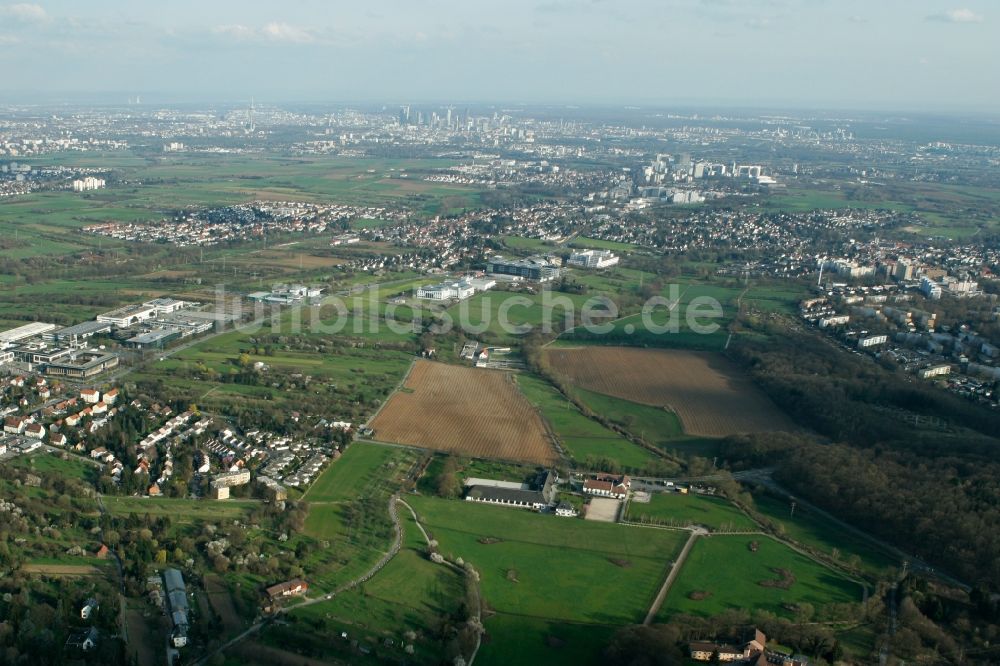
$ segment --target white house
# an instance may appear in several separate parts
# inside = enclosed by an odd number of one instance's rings
[[[92,597],[87,599],[87,600],[80,610],[80,617],[85,620],[89,619],[95,614],[99,607],[99,602],[94,598]]]
[[[564,517],[574,517],[578,516],[578,512],[572,505],[565,502],[561,502],[556,508],[555,513],[557,516]]]

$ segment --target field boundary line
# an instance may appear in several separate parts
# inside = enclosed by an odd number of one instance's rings
[[[397,384],[393,390],[379,406],[376,410],[367,420],[364,424],[364,428],[370,428],[371,422],[377,417],[392,398],[405,384],[416,364],[418,357],[415,357],[411,362],[404,375]]]
[[[670,569],[649,610],[642,624],[648,627],[655,618],[662,606],[670,589],[678,576],[689,554],[698,538],[706,534],[703,530],[697,529],[692,529],[690,535],[677,558],[671,565]]]

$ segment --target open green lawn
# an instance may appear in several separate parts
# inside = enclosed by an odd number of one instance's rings
[[[423,497],[414,497],[409,500],[445,555],[460,557],[473,564],[480,573],[483,597],[497,612],[550,620],[563,620],[601,625],[634,623],[641,620],[664,577],[669,563],[677,554],[686,536],[683,532],[626,527],[614,524],[559,518],[516,509]],[[609,594],[609,590],[629,591],[622,594]],[[479,539],[498,541],[483,544]]]
[[[447,311],[456,327],[474,334],[482,334],[488,342],[512,343],[532,330],[552,331],[574,323],[574,316],[581,312],[590,295],[567,294],[544,289],[536,293],[517,293],[495,290],[481,293],[451,306]]]
[[[593,412],[604,416],[629,433],[678,457],[698,456],[708,458],[717,455],[721,439],[685,435],[680,420],[674,413],[663,408],[640,404],[619,398],[574,387],[573,395]]]
[[[627,519],[638,522],[647,522],[684,527],[691,525],[702,525],[714,530],[754,530],[759,528],[753,521],[725,499],[670,492],[652,494],[650,503],[628,502]]]
[[[405,449],[361,442],[357,442],[350,445],[339,459],[330,463],[328,467],[309,488],[303,497],[304,501],[315,502],[340,501],[354,499],[372,494],[372,486],[397,475],[399,466],[412,464],[415,454]]]
[[[834,550],[838,551],[841,561],[847,561],[856,556],[864,569],[873,573],[880,574],[890,567],[899,567],[900,563],[894,558],[863,537],[844,529],[832,521],[801,506],[797,506],[792,517],[789,502],[767,494],[759,493],[754,495],[754,504],[758,512],[764,517],[779,525],[788,537],[803,544],[814,547],[827,554],[832,554]]]
[[[293,620],[310,622],[309,629],[300,624],[299,630],[315,631],[325,637],[336,636],[345,630],[351,637],[372,646],[380,645],[380,654],[403,657],[402,645],[398,642],[406,630],[417,633],[412,659],[419,663],[436,663],[441,657],[444,642],[437,632],[441,622],[457,613],[465,598],[465,584],[463,575],[448,567],[431,563],[426,554],[426,545],[409,512],[400,506],[400,517],[404,531],[404,546],[391,562],[362,586],[343,593],[328,601],[294,610],[291,616]],[[331,656],[347,657],[346,645],[327,640]],[[394,650],[385,651],[382,644],[385,638],[393,638],[397,643]]]
[[[553,666],[569,666],[594,665],[605,663],[601,653],[609,644],[617,626],[565,622],[511,614],[499,613],[486,620],[485,627],[487,632],[475,663],[481,666],[508,666],[512,664],[544,663]]]
[[[829,603],[860,602],[862,595],[861,586],[820,565],[782,544],[765,536],[751,535],[728,536],[717,535],[698,539],[671,590],[657,619],[666,622],[671,615],[680,612],[706,616],[716,615],[728,609],[745,608],[764,609],[789,618],[795,614],[786,606],[804,602],[816,606]],[[760,585],[761,581],[779,580],[781,576],[774,568],[787,569],[796,579],[788,590]],[[700,600],[692,599],[691,594],[708,593],[707,597]],[[756,541],[759,547],[757,552],[751,552],[749,544]]]
[[[633,244],[598,239],[585,236],[581,236],[568,243],[569,247],[588,249],[606,249],[618,252],[628,252],[636,250],[637,246]]]
[[[684,436],[682,425],[676,414],[663,408],[649,406],[575,387],[573,391],[575,396],[596,414],[600,414],[642,439],[658,446],[665,446]]]
[[[115,515],[126,516],[132,513],[157,517],[162,516],[169,516],[173,522],[186,523],[201,520],[210,522],[222,519],[233,519],[243,517],[259,503],[251,500],[212,500],[206,499],[127,497],[106,496],[102,499],[108,512]]]
[[[529,401],[537,407],[556,433],[565,447],[575,460],[583,464],[588,460],[606,459],[615,462],[619,467],[638,470],[646,467],[656,459],[653,454],[583,414],[576,406],[567,400],[552,386],[537,377],[522,374],[517,377],[519,388]]]
[[[65,459],[59,454],[39,450],[35,455],[19,456],[11,461],[12,465],[34,471],[38,473],[49,473],[84,481],[94,481],[100,474],[99,468],[78,457],[67,453]]]

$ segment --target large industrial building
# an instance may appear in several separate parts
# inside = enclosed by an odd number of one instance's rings
[[[573,253],[568,260],[567,264],[580,267],[601,269],[616,265],[619,263],[620,258],[612,253],[610,250],[599,250],[589,249]]]
[[[544,282],[556,279],[561,275],[561,260],[556,257],[545,255],[536,255],[522,259],[508,259],[501,256],[494,256],[487,262],[487,273],[494,276],[508,276],[538,282]]]
[[[47,375],[65,377],[73,379],[81,379],[91,377],[118,366],[119,358],[116,354],[98,352],[90,350],[78,353],[67,358],[46,364],[45,372]]]
[[[428,300],[442,300],[456,299],[461,300],[469,297],[478,291],[486,291],[496,286],[496,281],[488,278],[471,278],[467,277],[458,280],[446,281],[438,284],[423,286],[416,289],[416,297]]]
[[[108,323],[120,328],[126,328],[149,320],[153,318],[157,315],[158,311],[156,307],[144,304],[138,305],[133,304],[121,307],[97,316],[96,320],[99,322]]]
[[[0,347],[53,331],[57,328],[55,324],[38,322],[35,322],[12,329],[0,333]]]

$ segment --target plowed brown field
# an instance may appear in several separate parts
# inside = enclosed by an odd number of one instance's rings
[[[675,350],[661,350],[594,346],[569,349],[552,349],[545,351],[549,367],[570,382],[582,388],[642,404],[666,407],[678,415],[687,434],[710,437],[717,437],[740,433],[797,430],[789,418],[730,362],[717,354]]]
[[[417,360],[402,389],[393,395],[371,423],[376,440],[458,453],[478,457],[492,457],[546,464],[554,462],[557,456],[546,435],[545,427],[538,413],[519,391],[510,373],[456,366],[421,360]]]

